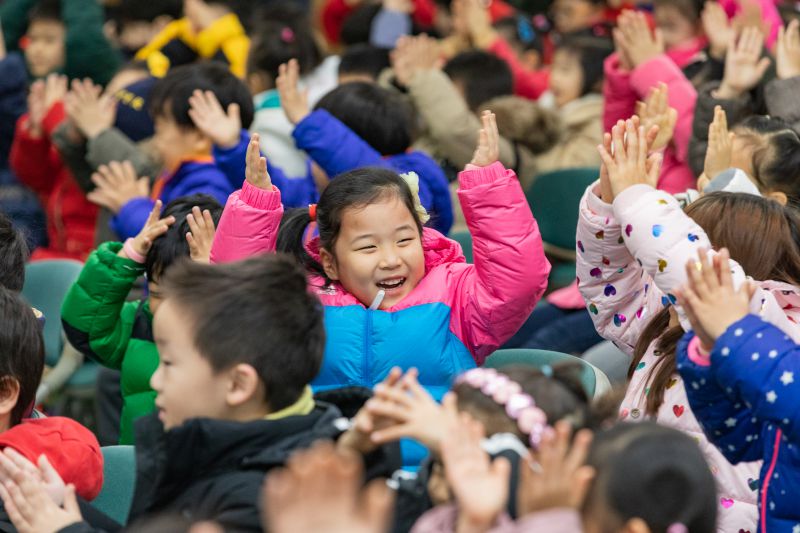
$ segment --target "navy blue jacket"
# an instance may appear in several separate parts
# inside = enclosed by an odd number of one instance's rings
[[[677,352],[678,370],[685,382],[691,409],[710,440],[732,464],[764,459],[759,484],[759,533],[800,533],[800,411],[800,347],[779,329],[754,315],[749,315],[734,324],[717,340],[711,355],[710,365],[705,366],[689,358],[689,343],[694,334],[690,332],[682,339]]]

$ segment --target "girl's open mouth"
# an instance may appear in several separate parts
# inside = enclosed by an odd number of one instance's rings
[[[390,291],[398,289],[405,283],[406,279],[404,276],[400,278],[394,278],[375,283],[379,288],[386,291]]]

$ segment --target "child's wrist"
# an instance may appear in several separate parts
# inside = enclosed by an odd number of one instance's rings
[[[134,244],[135,238],[128,238],[125,242],[123,246],[122,251],[129,259],[133,261],[141,264],[145,263],[146,259],[145,255],[136,250]]]

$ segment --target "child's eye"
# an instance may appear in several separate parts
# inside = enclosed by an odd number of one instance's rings
[[[356,251],[363,252],[370,252],[375,250],[378,248],[374,245],[368,245],[370,246],[366,246],[358,248]]]
[[[398,244],[402,245],[406,245],[413,241],[415,239],[411,238],[406,238],[398,241]]]

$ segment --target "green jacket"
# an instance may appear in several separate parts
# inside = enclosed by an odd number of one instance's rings
[[[126,301],[126,297],[137,278],[144,273],[143,265],[117,255],[122,247],[122,243],[110,242],[102,245],[90,255],[78,279],[70,289],[62,305],[62,322],[70,343],[87,357],[105,366],[121,371],[121,389],[123,400],[120,434],[120,444],[133,444],[133,420],[154,411],[155,392],[151,388],[149,382],[159,363],[159,359],[152,333],[152,315],[147,301]]]
[[[103,30],[104,17],[102,8],[97,0],[61,0],[62,19],[66,28],[65,47],[65,65],[62,72],[72,79],[91,78],[96,84],[105,85],[113,77],[120,63],[120,56],[105,37]],[[19,41],[27,33],[28,13],[38,0],[6,0],[0,3],[0,18],[8,52],[20,50]]]

